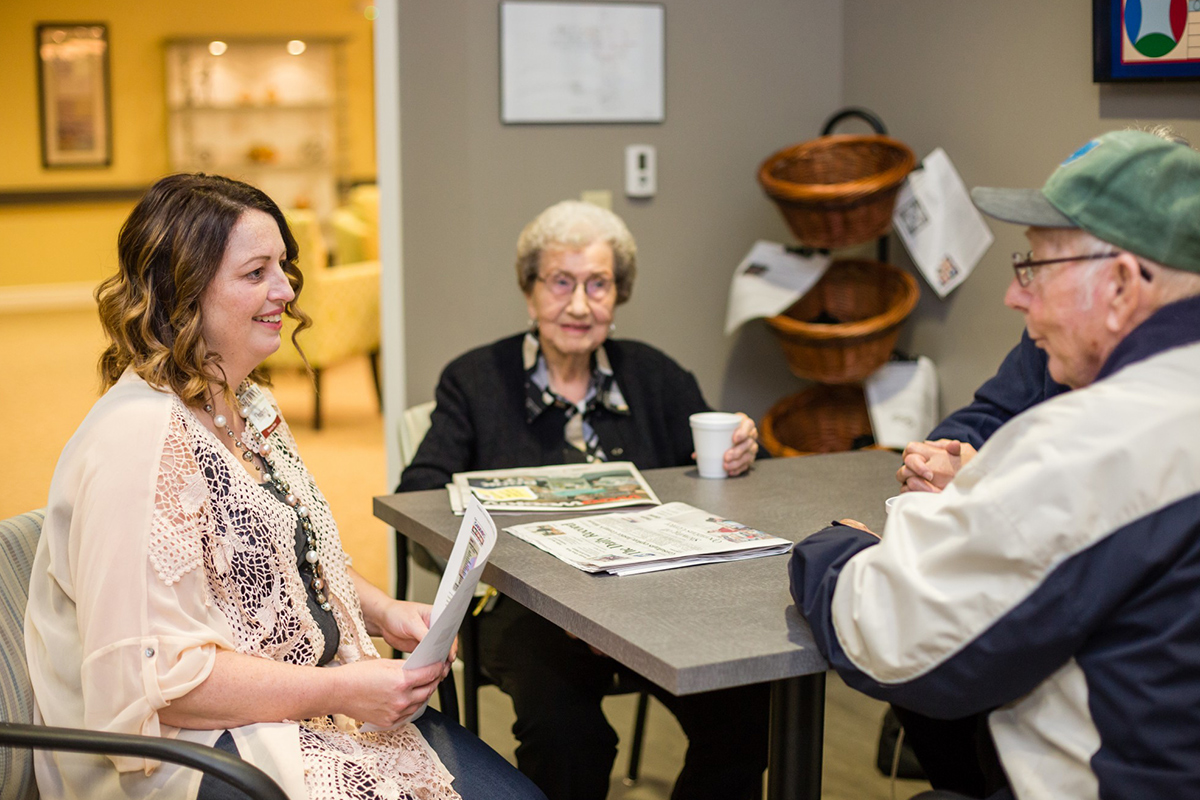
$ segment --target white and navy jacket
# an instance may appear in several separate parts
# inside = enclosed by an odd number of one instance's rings
[[[1013,790],[1019,799],[1200,797],[1200,298],[1165,306],[1120,343],[1091,387],[1059,395],[1022,413],[1000,428],[942,494],[906,493],[889,516],[882,540],[843,525],[825,529],[796,545],[790,567],[792,594],[812,628],[820,649],[848,684],[870,695],[937,718],[956,718],[991,709],[989,725]]]

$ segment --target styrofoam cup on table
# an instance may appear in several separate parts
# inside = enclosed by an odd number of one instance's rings
[[[694,446],[699,474],[701,478],[726,478],[726,473],[723,464],[724,453],[731,448],[733,435],[742,420],[738,414],[723,412],[702,412],[690,415],[689,420],[691,426]]]

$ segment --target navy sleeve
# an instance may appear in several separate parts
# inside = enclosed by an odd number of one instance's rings
[[[1054,382],[1048,373],[1046,356],[1023,331],[1021,341],[1005,358],[996,374],[977,390],[971,403],[948,416],[928,435],[931,440],[946,438],[967,442],[977,449],[1002,425],[1016,415],[1048,398],[1068,390],[1066,386]]]
[[[838,576],[848,560],[860,551],[880,543],[878,537],[847,525],[835,524],[808,537],[794,546],[789,564],[789,576],[791,593],[798,608],[809,623],[820,652],[828,658],[837,648],[830,607]]]
[[[691,456],[693,448],[690,415],[712,410],[704,398],[698,383],[693,374],[668,358],[670,362],[669,366],[664,365],[665,380],[664,396],[673,407],[669,416],[672,431],[670,437],[677,451],[674,455],[675,463],[685,465],[693,463]]]

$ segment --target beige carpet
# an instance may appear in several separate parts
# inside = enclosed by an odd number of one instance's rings
[[[0,449],[6,456],[0,464],[0,518],[43,506],[57,456],[100,392],[94,364],[104,342],[93,311],[29,314],[0,314],[0,378],[5,382],[0,397]],[[385,474],[384,436],[366,357],[329,370],[323,380],[325,426],[320,432],[311,429],[312,390],[305,377],[298,374],[277,374],[275,393],[298,441],[301,453],[333,508],[346,547],[358,571],[381,586],[388,587],[390,530],[371,515],[371,496],[390,490],[396,479]],[[823,797],[827,800],[885,800],[909,797],[928,786],[919,782],[899,781],[893,796],[887,780],[874,768],[874,752],[884,706],[845,687],[836,677],[829,678]],[[642,779],[634,788],[622,785],[635,697],[631,695],[606,699],[605,707],[622,740],[609,797],[636,800],[667,798],[687,744],[672,716],[655,702],[650,711]],[[509,730],[513,719],[511,702],[492,686],[481,691],[482,738],[511,760],[515,743]]]

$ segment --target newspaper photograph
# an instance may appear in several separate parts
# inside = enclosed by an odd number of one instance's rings
[[[519,513],[605,510],[633,506],[659,505],[660,501],[632,462],[601,462],[586,464],[576,464],[456,473],[448,489],[455,514],[461,514],[466,496],[473,495],[491,513]]]
[[[792,546],[791,542],[683,503],[674,502],[641,512],[624,512],[506,527],[505,531],[586,572],[624,575],[701,564],[787,553]]]

